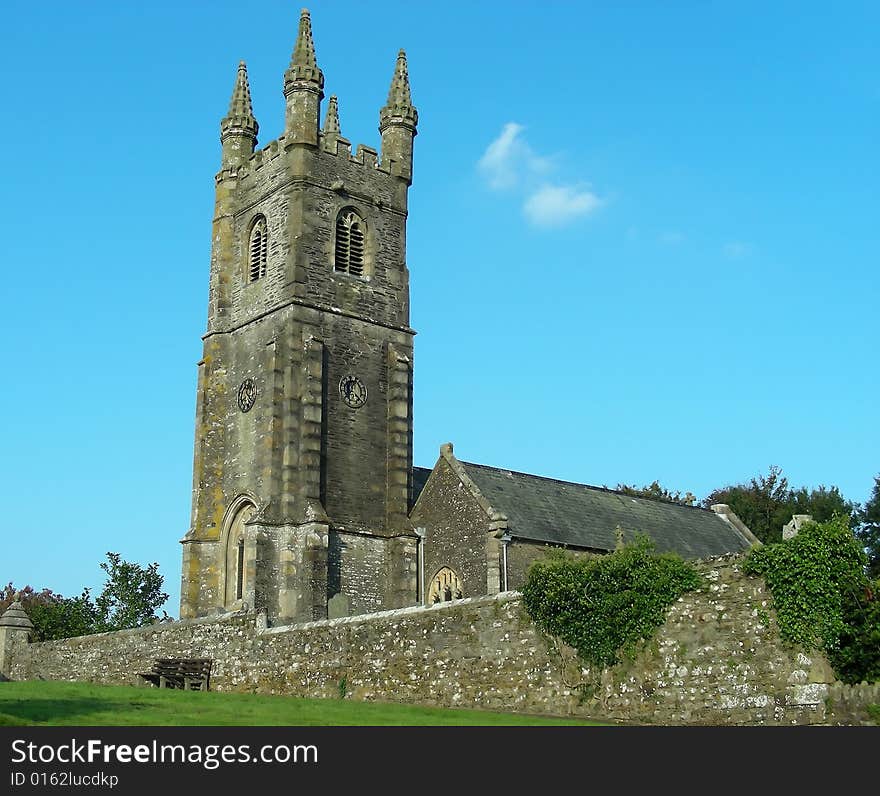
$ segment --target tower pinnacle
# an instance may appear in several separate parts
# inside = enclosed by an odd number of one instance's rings
[[[231,98],[227,118],[244,117],[248,117],[254,120],[253,110],[246,65],[245,61],[239,61],[236,79]]]
[[[324,124],[323,132],[325,136],[334,136],[338,137],[341,133],[338,111],[338,103],[336,95],[331,95],[329,101]]]
[[[285,74],[285,94],[288,94],[288,86],[295,81],[307,81],[318,86],[319,91],[323,90],[324,80],[323,74],[317,64],[309,11],[302,8],[297,37],[289,67]]]
[[[407,185],[411,184],[412,172],[413,139],[417,133],[418,113],[412,102],[405,50],[401,49],[398,55],[386,105],[380,111],[379,131],[382,137],[382,163],[391,169],[391,173],[404,179]]]
[[[310,16],[307,9],[303,9],[301,13],[297,37],[289,66],[284,75],[284,93],[286,100],[286,135],[289,143],[316,146],[318,142],[318,131],[320,103],[323,97],[324,76],[317,64],[313,39]]]
[[[380,110],[380,132],[390,124],[404,124],[412,127],[414,135],[418,119],[418,114],[416,109],[412,104],[411,92],[408,74],[408,68],[405,50],[401,49],[398,54],[396,64],[389,91],[386,106]]]
[[[245,61],[240,61],[227,115],[221,121],[221,143],[223,151],[222,162],[224,167],[235,165],[241,162],[252,154],[256,145],[259,126],[254,116],[246,66]]]

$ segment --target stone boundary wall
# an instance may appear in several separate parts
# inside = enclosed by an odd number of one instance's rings
[[[212,690],[387,701],[573,716],[630,723],[681,724],[869,724],[867,705],[878,702],[880,685],[847,687],[835,682],[825,657],[789,649],[780,644],[773,611],[762,580],[743,576],[736,558],[727,557],[702,563],[705,587],[685,596],[670,609],[667,623],[633,660],[598,673],[581,667],[573,650],[544,637],[524,613],[518,592],[462,600],[426,608],[420,606],[372,614],[267,628],[263,614],[228,614],[209,619],[161,623],[133,630],[16,646],[3,672],[12,679],[53,679],[142,685],[136,673],[148,670],[156,657],[213,657]]]

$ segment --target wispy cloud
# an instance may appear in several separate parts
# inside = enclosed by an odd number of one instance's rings
[[[494,190],[514,191],[522,195],[522,208],[525,218],[534,226],[546,228],[562,226],[591,213],[601,206],[602,201],[597,194],[582,185],[571,183],[549,182],[547,176],[554,168],[554,158],[538,154],[524,138],[524,126],[515,122],[507,122],[497,136],[488,146],[477,164],[478,170],[485,180],[488,187]]]
[[[723,247],[723,254],[730,259],[741,259],[751,254],[754,248],[748,243],[740,241],[732,241],[727,243]]]
[[[530,174],[546,172],[550,167],[549,159],[538,156],[530,147],[522,136],[523,126],[514,122],[505,124],[499,136],[491,142],[478,163],[478,167],[491,188],[498,190],[514,187]]]
[[[601,205],[601,201],[597,195],[588,190],[581,190],[573,186],[562,186],[543,185],[526,198],[523,208],[526,217],[533,225],[541,227],[553,227],[562,226],[580,217],[591,214]]]

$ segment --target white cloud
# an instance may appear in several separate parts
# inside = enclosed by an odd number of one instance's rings
[[[564,225],[577,218],[591,214],[601,205],[601,201],[597,195],[588,190],[582,190],[573,186],[559,185],[543,185],[529,196],[524,203],[523,210],[527,218],[532,224],[542,227],[555,227]]]
[[[491,189],[510,191],[520,195],[523,201],[523,212],[528,221],[538,227],[558,227],[591,213],[602,203],[599,197],[591,191],[574,184],[550,184],[543,181],[554,166],[553,158],[542,156],[536,153],[525,139],[523,133],[525,126],[515,122],[507,122],[500,133],[488,146],[477,164],[478,169]]]
[[[749,255],[752,251],[752,247],[750,244],[740,241],[733,241],[725,244],[723,248],[723,252],[725,256],[731,259],[740,259]]]
[[[478,162],[478,167],[487,180],[490,187],[497,190],[511,188],[518,184],[527,174],[546,172],[550,167],[549,159],[538,156],[530,147],[522,136],[523,126],[514,122],[505,123],[499,136],[491,142]]]

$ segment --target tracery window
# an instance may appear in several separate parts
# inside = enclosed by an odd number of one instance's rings
[[[444,567],[437,572],[431,582],[428,594],[428,604],[430,605],[462,598],[463,593],[460,579],[454,571],[448,567]]]

